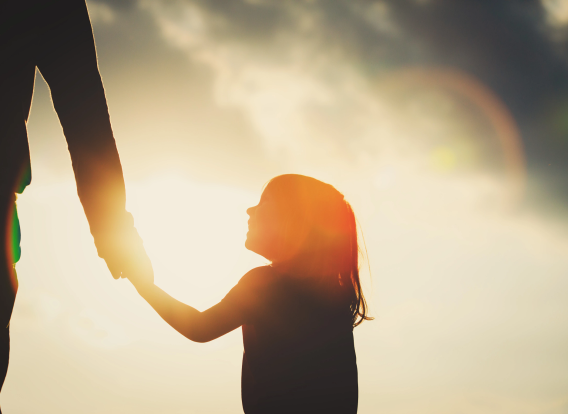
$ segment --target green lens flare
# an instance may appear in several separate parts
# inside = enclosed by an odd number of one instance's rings
[[[21,256],[21,250],[20,245],[21,235],[19,221],[17,211],[15,204],[13,208],[9,215],[9,219],[8,236],[9,239],[7,244],[9,249],[8,254],[8,259],[13,263],[17,263]]]

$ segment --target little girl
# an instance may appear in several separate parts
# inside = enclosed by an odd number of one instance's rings
[[[258,205],[247,210],[249,216],[246,248],[266,258],[272,264],[250,270],[220,303],[203,312],[177,301],[152,283],[131,277],[131,281],[141,295],[167,323],[191,341],[208,342],[242,326],[244,349],[242,369],[242,402],[245,414],[356,413],[358,401],[358,383],[353,328],[369,318],[359,278],[357,233],[354,213],[342,194],[330,185],[309,177],[291,174],[274,177],[265,188]]]

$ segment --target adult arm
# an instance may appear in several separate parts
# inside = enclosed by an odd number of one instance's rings
[[[131,274],[153,280],[152,267],[134,225],[132,215],[125,210],[126,195],[122,169],[112,130],[103,86],[98,69],[96,53],[91,26],[85,3],[77,0],[57,0],[46,15],[47,27],[39,48],[37,65],[50,88],[54,107],[58,115],[68,144],[77,185],[78,194],[88,220],[99,256],[104,258],[114,278]]]

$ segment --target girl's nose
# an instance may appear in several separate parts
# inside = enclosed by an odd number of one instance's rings
[[[246,211],[248,215],[252,217],[252,216],[254,212],[255,207],[251,207],[246,210]]]

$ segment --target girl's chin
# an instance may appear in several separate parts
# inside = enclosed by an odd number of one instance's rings
[[[254,239],[252,239],[249,237],[247,237],[244,244],[247,249],[252,251],[256,253],[258,253],[257,250],[257,243],[254,242]]]
[[[271,255],[267,252],[265,248],[265,244],[255,242],[254,239],[247,238],[247,239],[244,244],[245,244],[245,248],[269,260],[271,260]]]

